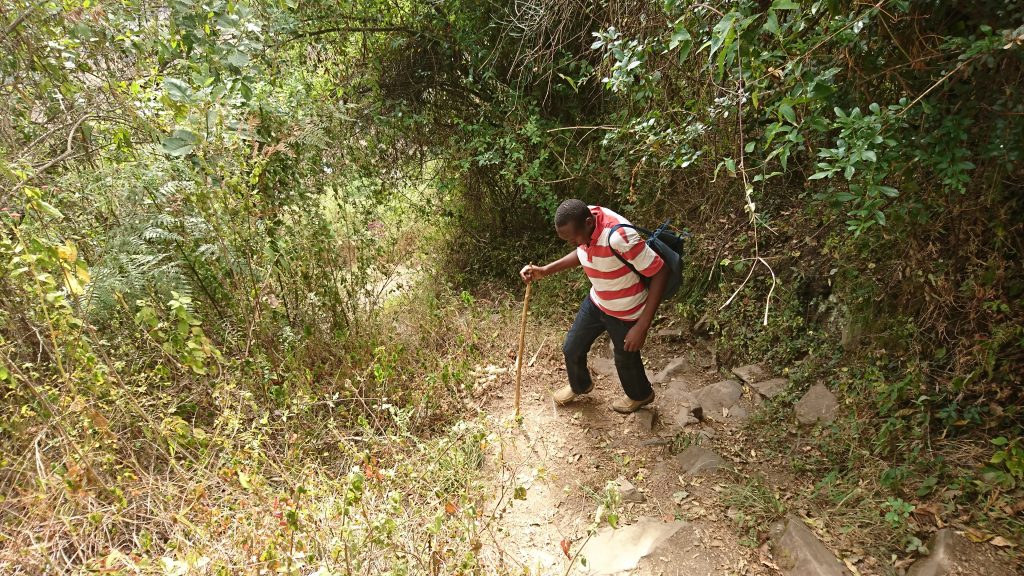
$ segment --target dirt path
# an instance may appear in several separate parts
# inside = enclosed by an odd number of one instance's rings
[[[734,473],[726,469],[688,476],[675,453],[686,447],[674,438],[673,416],[679,409],[679,396],[723,379],[714,368],[710,352],[699,344],[688,344],[655,336],[644,351],[652,377],[672,359],[685,358],[672,377],[672,385],[654,384],[658,397],[649,412],[655,415],[653,429],[638,415],[623,416],[609,409],[612,401],[621,393],[606,339],[599,340],[591,351],[590,366],[596,382],[595,391],[567,407],[555,407],[550,392],[566,382],[560,351],[561,334],[550,333],[534,365],[524,368],[521,427],[513,421],[514,374],[506,373],[491,377],[493,384],[481,394],[480,403],[495,424],[492,428],[499,439],[488,459],[496,486],[494,499],[487,508],[495,514],[482,552],[487,564],[504,571],[529,574],[612,573],[632,564],[629,551],[646,549],[651,539],[657,544],[630,573],[648,575],[683,575],[772,574],[761,561],[765,549],[742,545],[731,527],[721,497],[724,483],[737,481]],[[686,426],[682,443],[698,444],[725,456],[727,465],[735,444],[731,439],[739,423],[703,421]],[[592,534],[598,507],[617,516],[618,531],[612,532],[605,518],[596,535]],[[619,478],[634,484],[638,494],[605,487]],[[634,537],[640,540],[639,546],[625,542]]]

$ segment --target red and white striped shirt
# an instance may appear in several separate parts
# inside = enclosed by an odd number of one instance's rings
[[[577,251],[582,267],[592,283],[590,297],[601,310],[614,317],[628,321],[638,320],[646,302],[648,291],[644,282],[612,252],[612,248],[645,277],[653,277],[664,265],[662,258],[650,247],[636,231],[630,228],[620,228],[610,236],[607,230],[617,224],[631,224],[624,217],[608,209],[597,206],[589,206],[595,221],[595,228],[589,243],[578,246]],[[608,247],[609,235],[612,246]]]

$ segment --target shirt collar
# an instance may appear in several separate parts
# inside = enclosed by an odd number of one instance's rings
[[[598,206],[593,206],[589,208],[594,218],[595,226],[592,235],[586,246],[588,248],[596,245],[604,228],[604,218],[602,209]]]

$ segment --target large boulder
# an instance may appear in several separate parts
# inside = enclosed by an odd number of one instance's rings
[[[820,383],[813,386],[795,405],[795,411],[797,419],[801,424],[809,425],[819,422],[827,423],[833,421],[838,408],[838,403],[834,394]]]
[[[783,520],[773,525],[771,529],[772,549],[775,562],[785,576],[851,576],[851,572],[846,567],[816,536],[803,522],[800,518],[790,515]]]

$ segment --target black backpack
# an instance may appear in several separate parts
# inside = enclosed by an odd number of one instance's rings
[[[678,234],[667,229],[670,221],[668,220],[653,232],[647,229],[627,224],[617,224],[609,228],[608,246],[614,255],[631,270],[638,275],[645,285],[649,285],[650,279],[641,274],[611,246],[611,235],[619,229],[624,227],[631,228],[640,234],[647,236],[646,242],[663,260],[665,265],[669,267],[670,273],[663,297],[663,301],[671,298],[677,293],[682,282],[684,239],[690,235],[684,231]]]

